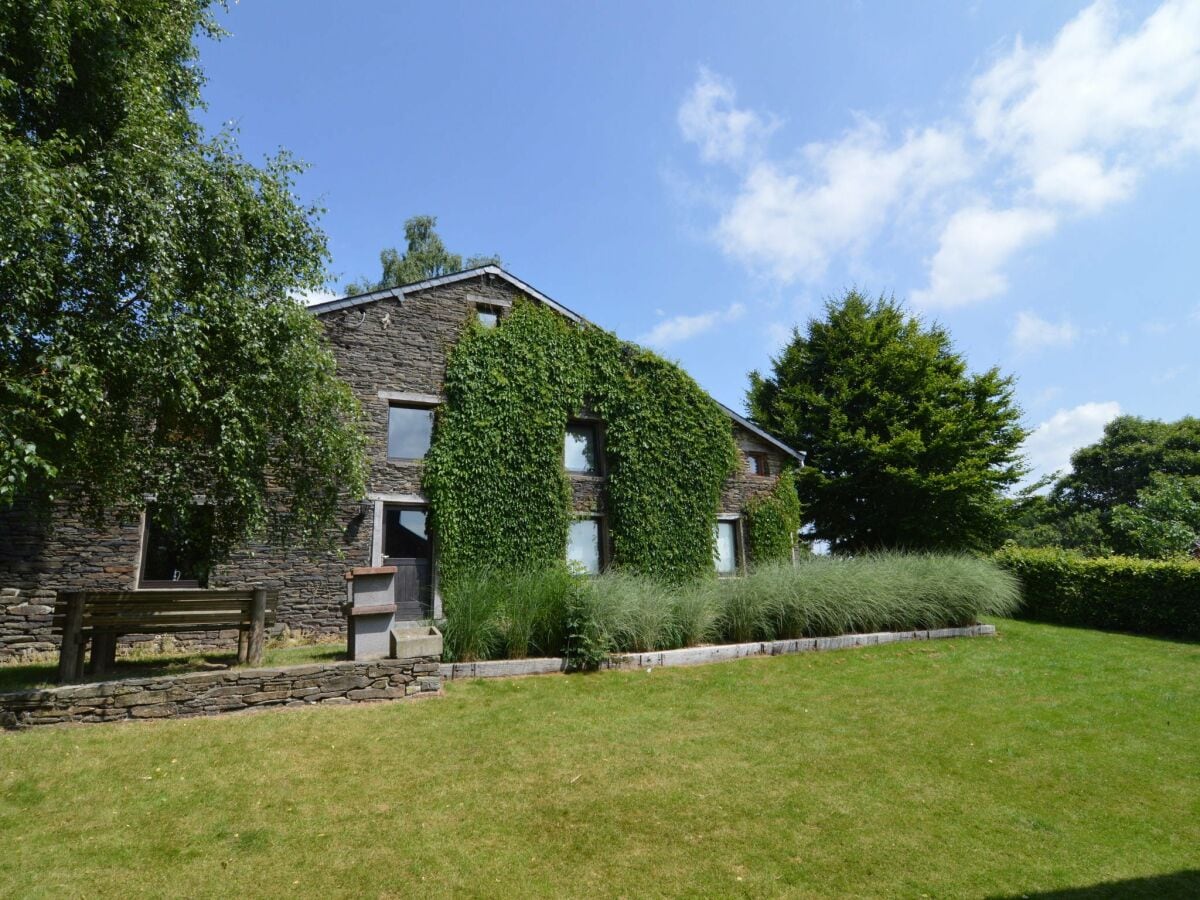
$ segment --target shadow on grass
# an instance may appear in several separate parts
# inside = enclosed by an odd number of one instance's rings
[[[202,653],[118,658],[113,672],[104,677],[104,681],[183,674],[190,672],[218,671],[236,667],[236,654],[232,652]],[[344,644],[336,643],[265,649],[261,668],[339,661],[347,658]],[[57,665],[53,663],[28,664],[0,666],[0,693],[28,690],[56,686]]]
[[[1107,882],[1084,887],[1009,895],[995,895],[990,900],[1064,900],[1107,900],[1121,898],[1200,898],[1200,870],[1190,869],[1169,874]]]
[[[1116,635],[1187,645],[1200,645],[1200,637],[1148,631],[1132,631],[1077,622],[1060,621],[1052,618],[1030,616],[1019,611],[1011,618],[1017,621],[1046,625],[1074,630]],[[990,618],[986,620],[993,624],[1004,621],[1002,618]]]

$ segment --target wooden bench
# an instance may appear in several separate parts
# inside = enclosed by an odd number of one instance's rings
[[[239,631],[238,662],[258,665],[261,661],[266,628],[274,624],[278,594],[261,589],[237,590],[175,589],[113,592],[60,592],[57,597],[53,623],[53,632],[62,636],[58,674],[59,682],[79,680],[83,677],[86,644],[91,641],[90,675],[102,675],[114,666],[118,637],[130,634],[156,634],[235,629]]]

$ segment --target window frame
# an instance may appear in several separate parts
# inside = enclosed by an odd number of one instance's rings
[[[714,569],[718,578],[731,578],[739,576],[743,572],[744,558],[744,551],[742,537],[741,516],[731,514],[718,516],[713,528],[714,534],[714,548],[713,559]],[[728,525],[732,528],[733,544],[733,565],[730,571],[722,571],[719,567],[719,557],[717,551],[719,544],[719,531],[721,525]]]
[[[597,568],[595,572],[588,571],[583,573],[589,577],[594,577],[603,573],[609,564],[607,541],[608,540],[606,518],[603,514],[583,512],[575,514],[570,522],[572,526],[580,522],[589,521],[595,523],[596,527],[597,547]],[[565,560],[569,566],[572,562],[570,556],[566,555]],[[566,550],[569,554],[570,544],[569,533]]]
[[[578,417],[568,420],[564,434],[562,461],[564,471],[573,476],[594,477],[605,477],[606,471],[602,423],[596,419]],[[593,470],[569,468],[566,463],[566,440],[572,430],[582,430],[589,429],[592,435],[593,457]]]
[[[434,404],[389,400],[387,404],[386,444],[385,449],[386,459],[390,462],[411,463],[424,461],[432,444],[437,406]],[[426,412],[430,414],[429,443],[424,453],[420,457],[400,456],[393,456],[391,442],[391,418],[393,409],[409,410]]]
[[[503,308],[498,305],[480,301],[475,304],[475,317],[480,326],[486,329],[493,329],[500,325],[503,314]],[[494,316],[494,322],[491,324],[487,324],[482,317],[486,315]]]
[[[756,450],[751,450],[743,452],[747,462],[746,470],[749,475],[757,477],[771,477],[769,454],[764,451]],[[758,471],[750,471],[751,463]]]

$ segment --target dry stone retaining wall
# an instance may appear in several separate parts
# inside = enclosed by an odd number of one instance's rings
[[[0,694],[0,727],[15,728],[54,724],[108,722],[128,719],[175,718],[217,714],[271,706],[299,706],[399,699],[440,691],[439,661],[433,657],[306,665],[281,668],[237,670],[142,678]]]

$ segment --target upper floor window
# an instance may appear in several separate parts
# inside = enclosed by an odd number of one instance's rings
[[[389,409],[388,430],[388,457],[392,459],[418,460],[423,458],[429,449],[431,441],[434,417],[434,409],[426,407],[391,405]]]
[[[210,508],[199,506],[192,507],[183,514],[169,514],[152,503],[146,507],[142,546],[142,560],[139,582],[140,587],[198,588],[206,586],[211,563],[212,516]]]
[[[486,328],[494,328],[500,322],[500,307],[484,304],[479,304],[476,308],[477,319],[482,326]]]
[[[759,451],[745,453],[747,473],[754,475],[760,475],[765,476],[770,474],[769,465],[769,459],[766,453]]]
[[[564,448],[564,467],[570,472],[595,475],[600,473],[598,429],[595,423],[585,422],[572,422],[567,426]]]

